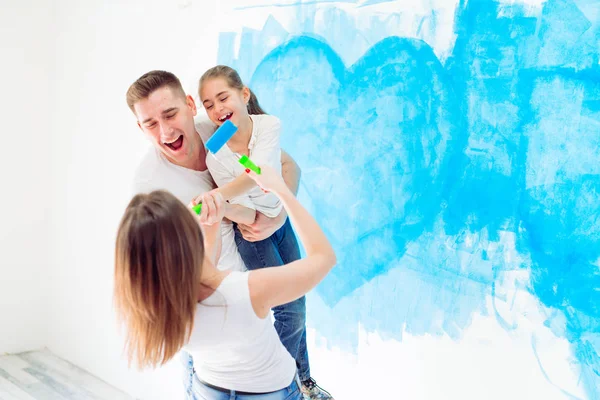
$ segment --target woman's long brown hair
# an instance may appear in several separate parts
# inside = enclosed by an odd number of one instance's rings
[[[204,254],[203,236],[198,223],[187,207],[171,194],[164,191],[155,191],[149,194],[138,194],[130,202],[120,223],[117,236],[115,254],[115,284],[114,299],[119,320],[126,326],[126,351],[129,362],[136,361],[139,367],[162,365],[172,358],[188,340],[192,330],[197,302],[197,291]]]

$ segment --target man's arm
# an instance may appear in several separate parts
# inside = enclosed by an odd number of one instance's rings
[[[269,237],[283,225],[287,218],[287,213],[283,207],[282,210],[278,216],[270,218],[261,213],[256,212],[256,219],[254,223],[249,225],[239,224],[237,225],[245,240],[252,242],[263,240]],[[284,181],[290,190],[296,195],[299,188],[299,184],[301,175],[301,169],[292,157],[281,148],[281,154],[282,174]]]
[[[288,187],[293,193],[296,197],[299,187],[300,180],[301,174],[301,170],[299,166],[291,156],[282,149],[281,148],[281,153],[282,175],[285,182]]]

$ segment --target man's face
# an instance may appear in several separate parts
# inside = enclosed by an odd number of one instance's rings
[[[139,126],[158,150],[164,154],[168,160],[177,165],[193,169],[197,163],[199,155],[200,138],[196,132],[194,124],[194,117],[196,113],[196,107],[192,98],[168,87],[164,87],[156,90],[147,98],[134,104],[134,110],[137,117]]]

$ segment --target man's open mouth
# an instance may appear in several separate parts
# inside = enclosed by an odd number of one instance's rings
[[[182,146],[183,142],[183,135],[181,135],[174,141],[169,143],[165,143],[166,147],[167,146],[174,151],[175,151],[179,150]]]

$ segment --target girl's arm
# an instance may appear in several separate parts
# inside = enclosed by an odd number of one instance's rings
[[[256,212],[255,210],[242,205],[226,203],[225,217],[234,222],[241,224],[251,224],[255,222],[256,216]]]
[[[282,148],[281,153],[281,167],[283,179],[290,190],[295,194],[297,194],[301,175],[301,169],[294,159],[286,152]],[[218,189],[226,201],[244,194],[256,186],[256,182],[255,182],[245,174],[237,177],[233,180]]]
[[[207,193],[218,193],[226,200],[230,202],[226,205],[225,217],[232,221],[241,224],[252,224],[256,218],[256,213],[254,205],[248,196],[243,194],[237,196],[223,195],[223,188],[226,188],[237,181],[243,181],[239,178],[244,178],[249,181],[254,185],[254,182],[248,176],[241,176],[235,177],[234,172],[217,160],[209,160],[209,157],[215,157],[207,153],[207,164],[213,180],[218,188]]]

